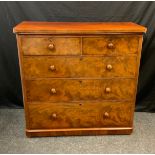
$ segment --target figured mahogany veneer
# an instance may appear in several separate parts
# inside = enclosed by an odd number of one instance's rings
[[[44,36],[39,36],[35,35],[37,36],[23,36],[21,40],[23,54],[26,55],[69,55],[76,55],[80,54],[80,46],[81,48],[80,42],[80,38],[76,37],[53,37],[49,36],[43,37]]]
[[[75,78],[73,77],[79,78],[83,77],[88,78],[92,77],[92,78],[113,77],[136,77],[137,73],[137,69],[136,66],[138,62],[137,57],[135,56],[126,57],[128,56],[109,57],[101,57],[95,56],[97,57],[85,56],[79,56],[73,57],[69,56],[65,57],[53,57],[46,56],[42,57],[25,57],[23,60],[23,64],[25,77],[26,79],[33,78],[45,78],[50,77],[61,78],[65,77],[70,78]]]
[[[30,122],[31,120],[30,129],[49,129],[80,128],[90,128],[111,127],[127,127],[132,125],[131,115],[132,113],[132,106],[131,102],[118,102],[118,103],[107,101],[109,102],[103,102],[105,103],[99,102],[94,103],[91,101],[87,102],[73,103],[68,102],[66,103],[44,103],[44,105],[41,104],[43,103],[36,103],[30,104],[28,105],[30,110],[29,114]],[[126,113],[123,112],[126,111]]]
[[[85,101],[90,100],[88,101],[103,100],[132,100],[134,99],[135,85],[135,79],[98,79],[100,80],[94,79],[84,79],[80,80],[76,79],[73,80],[69,79],[59,79],[44,79],[42,80],[27,80],[25,81],[26,91],[26,98],[28,102],[38,101],[47,102],[49,101],[54,102],[58,102],[79,101]],[[53,92],[51,92],[51,89],[56,90]]]
[[[142,34],[147,31],[145,27],[132,23],[116,23],[88,22],[84,23],[76,22],[23,22],[14,28],[17,38],[22,84],[26,120],[26,133],[28,137],[39,136],[52,136],[75,135],[124,134],[130,134],[133,129],[133,120],[138,74],[142,43]]]
[[[83,46],[82,50],[84,55],[86,54],[101,55],[107,56],[116,55],[133,54],[135,54],[139,51],[137,51],[139,39],[139,36],[137,35],[103,35],[105,36],[91,37],[84,37],[82,40]]]
[[[69,37],[52,36],[28,35],[29,36],[24,36],[21,38],[21,42],[22,48],[24,55],[81,55],[81,51],[83,55],[88,54],[109,56],[112,55],[116,55],[133,54],[137,53],[138,44],[139,40],[139,36],[137,35],[108,35],[97,36],[87,37],[75,37],[67,36]],[[81,48],[82,45],[82,50]]]

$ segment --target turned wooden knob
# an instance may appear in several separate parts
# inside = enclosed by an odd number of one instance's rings
[[[113,68],[111,64],[108,64],[106,67],[108,71],[109,69],[109,71],[113,69],[111,68]]]
[[[107,119],[109,117],[109,113],[107,112],[105,112],[104,115]]]
[[[111,92],[111,88],[107,87],[106,86],[105,91],[106,93],[110,93]]]
[[[50,68],[51,71],[55,71],[56,69],[54,65],[51,65]]]
[[[52,116],[52,118],[56,118],[57,117],[56,113],[53,113]]]
[[[114,48],[114,44],[112,43],[108,43],[107,47],[110,49],[113,49]]]
[[[56,94],[56,89],[54,88],[52,88],[51,91],[52,94]]]
[[[52,50],[54,49],[54,44],[49,44],[48,47],[51,51]]]

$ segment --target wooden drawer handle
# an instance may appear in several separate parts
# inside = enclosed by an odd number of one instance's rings
[[[105,112],[104,115],[106,118],[109,118],[109,113],[107,112]]]
[[[52,50],[54,49],[54,44],[49,44],[48,47],[51,51]]]
[[[112,43],[108,43],[107,47],[110,49],[114,49],[114,44]]]
[[[52,115],[52,119],[53,117],[54,119],[58,117],[57,116],[56,113],[53,113]]]
[[[112,71],[113,66],[110,64],[109,63],[106,67],[106,69],[110,71],[111,69]]]
[[[56,89],[54,88],[52,88],[51,91],[52,94],[56,94]]]
[[[51,65],[50,68],[51,71],[55,71],[56,69],[54,65]]]
[[[106,86],[105,91],[106,93],[110,93],[111,92],[111,88],[107,87]]]

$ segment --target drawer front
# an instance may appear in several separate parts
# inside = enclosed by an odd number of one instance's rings
[[[43,36],[37,37],[39,36],[24,36],[21,38],[21,42],[22,50],[24,55],[69,55],[76,55],[80,54],[80,49],[81,47],[80,42],[80,38],[76,37],[53,37]]]
[[[71,79],[73,80],[65,79],[46,79],[42,80],[27,80],[25,84],[26,84],[26,93],[27,101],[46,101],[59,102],[76,101],[97,100],[119,100],[123,99],[128,100],[132,100],[134,99],[135,87],[135,79],[109,79],[95,80],[85,79],[81,80]]]
[[[110,36],[106,35],[108,36],[98,37],[87,37],[83,38],[83,42],[82,40],[83,46],[83,54],[90,54],[95,55],[93,54],[100,55],[108,55],[106,56],[115,55],[134,54],[137,54],[138,50],[139,41],[139,37],[134,35],[126,36],[127,35],[118,36],[112,35]]]
[[[37,104],[39,103],[28,104],[29,108],[29,114],[30,128],[33,129],[51,129],[72,128],[90,128],[96,127],[94,128],[101,127],[127,127],[131,126],[131,121],[133,110],[132,103],[125,102],[121,103],[113,102],[100,102],[96,103],[90,102],[92,103],[51,103]]]
[[[136,76],[137,70],[136,65],[137,67],[137,57],[91,57],[87,56],[89,57],[25,57],[23,61],[24,61],[24,76],[27,78],[34,78],[55,77],[83,77],[87,77],[85,78],[92,77],[99,77],[97,78],[104,77],[131,77]]]

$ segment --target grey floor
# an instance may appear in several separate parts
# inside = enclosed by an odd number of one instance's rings
[[[97,153],[155,153],[155,113],[135,113],[135,129],[132,135],[112,136],[89,136],[57,137],[35,138],[26,138],[24,131],[24,113],[22,109],[0,109],[0,153],[58,153]]]

